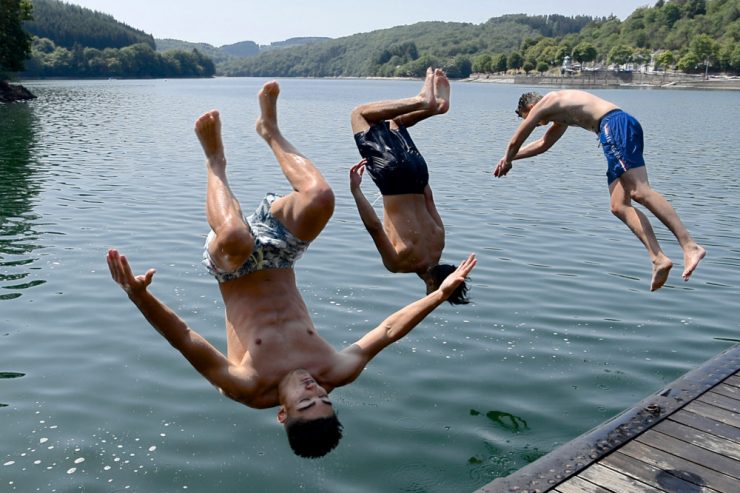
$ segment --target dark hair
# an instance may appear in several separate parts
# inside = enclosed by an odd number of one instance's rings
[[[444,264],[439,264],[429,269],[429,273],[433,279],[433,285],[434,289],[437,289],[447,277],[457,269],[456,265]],[[468,304],[471,300],[466,296],[469,289],[467,280],[460,284],[447,300],[451,304]]]
[[[287,433],[290,446],[296,455],[306,458],[317,458],[322,457],[335,448],[342,437],[342,431],[343,427],[335,413],[328,417],[318,418],[313,420],[297,419],[288,418],[285,423],[285,429]]]
[[[536,92],[528,92],[522,94],[518,102],[517,108],[515,112],[519,117],[523,117],[523,112],[528,111],[528,107],[535,104],[541,100],[543,96]]]

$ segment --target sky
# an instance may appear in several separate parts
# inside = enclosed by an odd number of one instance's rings
[[[571,0],[556,2],[549,0],[379,0],[362,1],[354,0],[75,0],[64,1],[112,15],[115,19],[159,38],[171,38],[193,42],[204,42],[217,47],[242,41],[253,41],[262,45],[294,37],[317,36],[334,38],[423,21],[449,21],[479,24],[491,18],[507,14],[523,13],[532,15],[560,14],[565,16],[586,15],[597,17],[614,15],[623,20],[639,7],[653,5],[656,0],[623,0],[619,1]]]

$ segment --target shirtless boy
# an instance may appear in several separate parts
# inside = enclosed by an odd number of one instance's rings
[[[450,91],[449,81],[442,70],[429,68],[422,89],[416,97],[369,103],[356,107],[351,113],[351,124],[358,150],[364,159],[350,169],[350,188],[363,223],[372,238],[385,266],[390,272],[415,273],[424,281],[427,293],[434,292],[447,275],[456,270],[454,265],[439,263],[445,244],[445,232],[443,223],[434,203],[426,162],[414,144],[406,129],[429,117],[446,113],[449,109]],[[373,207],[361,190],[362,177],[366,169],[383,196],[384,217],[381,223]],[[469,302],[466,296],[468,287],[464,282],[448,301],[454,304],[465,304]]]
[[[387,346],[403,337],[452,294],[474,267],[476,260],[472,253],[435,291],[395,313],[343,351],[337,351],[319,336],[297,286],[293,265],[322,230],[333,213],[334,197],[332,190],[316,167],[283,137],[278,127],[276,106],[280,87],[273,81],[265,84],[258,95],[261,111],[256,127],[258,132],[272,150],[293,191],[281,198],[269,193],[254,213],[246,219],[228,184],[219,113],[215,110],[204,114],[195,122],[195,130],[206,156],[207,182],[206,214],[211,230],[206,243],[204,261],[209,271],[217,278],[225,306],[227,354],[222,354],[149,291],[155,269],[135,277],[125,256],[111,248],[107,260],[111,275],[154,328],[190,362],[192,366],[223,394],[249,407],[264,408],[278,406],[277,419],[284,425],[293,451],[302,457],[321,457],[337,446],[343,429],[335,414],[329,394],[333,389],[350,383],[358,377],[368,362]]]
[[[684,253],[684,263],[683,280],[688,280],[706,253],[705,249],[695,242],[671,205],[662,195],[650,187],[643,157],[643,131],[638,121],[612,103],[587,92],[576,90],[562,90],[549,93],[543,96],[536,93],[526,93],[521,96],[516,112],[519,117],[524,119],[512,137],[503,156],[492,173],[497,177],[505,176],[512,169],[512,161],[534,156],[545,152],[562,136],[569,126],[576,126],[597,134],[608,164],[607,175],[611,201],[611,211],[634,233],[647,249],[652,263],[651,292],[664,286],[673,263],[663,252],[647,217],[632,205],[632,199],[650,210],[676,237]],[[523,147],[524,143],[536,126],[550,124],[543,137]]]

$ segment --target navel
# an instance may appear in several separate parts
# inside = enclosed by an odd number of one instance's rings
[[[261,345],[262,341],[261,338],[257,338],[255,341],[256,345]]]
[[[314,335],[314,331],[310,329],[307,329],[308,336],[309,335]]]

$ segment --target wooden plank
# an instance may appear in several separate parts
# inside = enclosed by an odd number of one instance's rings
[[[722,396],[718,394],[711,392],[707,392],[698,398],[697,401],[703,402],[712,405],[728,410],[734,413],[740,412],[740,401]]]
[[[732,376],[729,377],[725,380],[722,382],[725,384],[740,388],[740,375],[737,373]]]
[[[507,477],[497,479],[477,492],[539,491],[543,484],[557,485],[544,490],[560,493],[619,493],[660,491],[674,493],[683,489],[688,493],[707,492],[740,493],[740,374],[740,344],[736,344],[672,383],[667,391],[662,391],[644,399],[622,414],[568,443]],[[579,475],[561,483],[562,478],[572,474],[574,463],[581,464],[580,458],[594,455],[595,451],[608,453],[601,463],[586,467]],[[645,411],[652,407],[661,410],[654,421]],[[643,432],[656,422],[663,423],[660,427]],[[632,463],[633,471],[626,469],[627,463]]]
[[[689,461],[704,465],[709,468],[718,471],[735,478],[740,478],[740,462],[705,449],[677,439],[654,430],[649,430],[635,440],[637,441],[683,458]]]
[[[703,485],[703,481],[700,476],[688,474],[679,474],[683,479],[674,474],[619,452],[615,452],[606,457],[600,463],[617,471],[641,481],[653,487],[673,493],[717,493],[717,490],[708,488]]]
[[[721,422],[731,426],[740,427],[740,414],[729,411],[698,401],[694,401],[685,406],[684,410],[692,412]]]
[[[581,472],[578,476],[596,484],[608,486],[609,489],[621,493],[665,493],[664,490],[657,489],[652,487],[647,484],[596,463]]]
[[[680,440],[734,459],[740,461],[740,444],[707,433],[675,422],[666,420],[657,424],[653,429],[660,432]]]
[[[556,491],[559,493],[613,493],[613,491],[604,488],[579,477],[576,476],[571,478],[567,481],[557,486]]]
[[[738,400],[740,400],[740,388],[731,386],[726,384],[720,384],[712,388],[712,392],[714,392],[722,395],[728,397]]]
[[[672,414],[668,419],[697,429],[706,431],[708,433],[740,443],[740,428],[734,427],[713,419],[684,410]]]
[[[620,448],[619,452],[655,466],[657,468],[668,471],[680,471],[701,477],[706,486],[723,493],[737,493],[737,479],[729,476],[700,464],[695,463],[661,450],[657,449],[636,441],[633,441]]]

